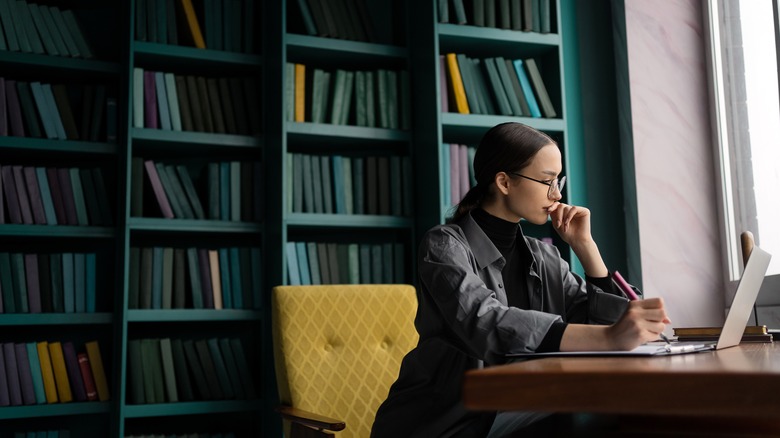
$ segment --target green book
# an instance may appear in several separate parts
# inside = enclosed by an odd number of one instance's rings
[[[241,272],[242,266],[240,255],[240,249],[236,247],[229,248],[230,275],[232,298],[232,303],[235,309],[245,309],[243,299],[243,290],[244,286],[243,281],[243,276]]]
[[[178,75],[174,76],[176,87],[176,93],[178,100],[178,106],[181,118],[181,129],[184,131],[194,131],[196,130],[194,125],[193,116],[191,109],[192,108],[185,77]],[[143,119],[140,120],[143,124]]]
[[[143,171],[144,167],[142,158],[138,157],[132,157],[131,161],[130,202],[130,213],[132,217],[143,217]]]
[[[287,62],[285,66],[284,95],[284,109],[285,121],[291,122],[294,121],[295,99],[295,68],[294,63]]]
[[[166,247],[162,249],[162,296],[161,309],[169,309],[173,308],[173,291],[174,271],[173,269],[174,249],[170,247]]]
[[[220,163],[215,162],[211,162],[207,164],[208,187],[208,219],[216,220],[220,219],[220,196],[221,190],[220,185],[221,181],[220,174]]]
[[[230,338],[229,342],[234,355],[239,372],[239,376],[241,380],[243,389],[247,399],[255,399],[256,395],[253,378],[250,372],[250,365],[244,352],[244,350],[240,340],[236,338]]]
[[[41,8],[46,8],[33,3],[27,4],[34,26],[33,33],[37,28],[37,33],[40,37],[38,42],[43,44],[44,51],[50,55],[57,56],[61,55],[55,44],[53,37],[49,31],[49,27],[45,21],[42,13]]]
[[[350,114],[352,106],[352,99],[354,87],[354,72],[348,71],[345,78],[344,95],[341,104],[342,105],[339,124],[344,125],[348,124],[350,119]]]
[[[190,286],[192,302],[192,307],[196,309],[200,309],[204,308],[200,276],[198,255],[197,248],[186,248],[187,255],[188,269],[190,281]]]
[[[153,271],[153,265],[154,261],[153,254],[153,249],[150,247],[145,247],[140,249],[140,274],[139,297],[138,309],[152,309]]]
[[[113,225],[113,220],[109,201],[108,190],[101,168],[96,167],[91,169],[92,177],[97,197],[98,206],[101,212],[101,215],[104,225],[110,226]]]
[[[341,278],[340,274],[342,270],[340,266],[341,264],[341,260],[338,253],[338,244],[334,243],[327,243],[327,252],[328,264],[330,279],[332,284],[344,284],[347,280]]]
[[[195,347],[198,354],[198,358],[202,367],[209,390],[214,399],[222,400],[226,397],[217,375],[217,370],[209,350],[208,344],[206,340],[197,340],[195,343]]]
[[[384,282],[383,278],[383,264],[387,262],[382,258],[383,254],[381,244],[371,244],[371,275],[372,283],[376,284],[380,284]]]
[[[232,161],[230,165],[230,215],[229,220],[234,221],[241,221],[241,189],[240,185],[241,177],[241,171],[240,162],[236,161]]]
[[[338,124],[342,121],[343,101],[345,97],[347,72],[341,69],[337,69],[335,75],[335,81],[332,99],[330,124]]]
[[[195,399],[194,393],[191,385],[190,374],[188,371],[186,358],[183,345],[181,339],[171,339],[171,348],[178,392],[179,399],[184,402],[196,400]]]
[[[207,85],[206,78],[202,76],[196,77],[197,95],[199,100],[201,115],[204,127],[204,132],[212,133],[215,132],[214,118],[213,118],[211,105]]]
[[[320,269],[320,275],[322,284],[331,284],[333,283],[330,276],[330,264],[328,258],[328,254],[327,243],[316,243],[317,249],[317,257]]]
[[[173,304],[173,308],[178,309],[182,309],[186,307],[186,272],[187,258],[185,249],[177,248],[174,251],[174,281]]]
[[[164,402],[164,399],[158,399],[157,395],[158,393],[155,387],[155,375],[159,370],[159,362],[155,363],[155,357],[153,339],[140,339],[141,349],[141,357],[143,368],[143,375],[145,402],[147,404],[159,403]]]
[[[241,278],[242,289],[242,300],[241,304],[243,309],[251,309],[254,307],[253,298],[253,270],[252,261],[250,248],[246,247],[239,248],[241,269],[240,267],[242,279]]]
[[[355,74],[355,91],[356,113],[355,112],[357,126],[367,126],[367,116],[366,93],[366,72],[362,71],[357,71]]]
[[[218,341],[219,352],[221,353],[230,383],[232,389],[236,399],[248,399],[247,394],[242,384],[238,365],[230,345],[230,341],[226,338],[220,338]]]
[[[307,257],[308,265],[308,270],[310,275],[311,285],[318,285],[323,284],[321,275],[320,270],[319,262],[317,254],[317,244],[314,242],[304,242]],[[253,262],[253,266],[257,266]]]
[[[208,346],[209,351],[214,367],[216,376],[225,399],[235,399],[237,394],[230,377],[222,354],[219,347],[218,339],[214,338],[211,338],[206,341]]]
[[[393,283],[397,284],[401,284],[405,283],[406,278],[405,273],[405,262],[406,258],[404,252],[404,248],[403,244],[399,243],[394,243],[393,246]]]
[[[219,162],[219,174],[220,178],[219,187],[220,190],[219,195],[219,209],[220,213],[219,220],[230,221],[230,205],[231,199],[230,192],[231,188],[230,167],[230,162]]]
[[[234,308],[232,300],[230,265],[229,252],[228,248],[218,248],[218,255],[221,286],[223,308],[228,309]]]
[[[359,244],[359,251],[360,281],[361,284],[371,284],[371,244]]]
[[[41,120],[46,138],[50,139],[54,139],[58,138],[57,130],[54,124],[54,116],[51,112],[41,83],[36,81],[29,84],[30,90],[35,103],[35,108],[37,108],[37,113]],[[25,104],[23,100],[21,104]]]
[[[105,224],[101,214],[97,197],[96,188],[92,177],[92,173],[90,169],[76,169],[80,178],[89,221],[90,225],[101,226]]]
[[[493,58],[487,58],[483,60],[485,69],[487,72],[488,77],[493,96],[498,105],[498,110],[500,115],[512,115],[513,113],[507,96],[497,69],[495,59]]]
[[[485,110],[480,105],[479,95],[477,87],[471,72],[470,66],[471,64],[470,59],[463,54],[456,54],[458,69],[460,70],[467,100],[469,108],[471,114],[486,114]]]
[[[34,137],[38,138],[42,136],[41,126],[32,93],[30,83],[19,81],[16,83],[17,87],[18,96],[24,119],[26,131],[28,137]]]
[[[146,12],[147,6],[147,1],[153,1],[151,0],[135,0],[135,41],[148,41],[147,32],[147,20]]]
[[[17,32],[16,27],[22,24],[16,19],[15,6],[15,2],[12,0],[0,0],[0,21],[7,37],[7,48],[11,51],[20,51],[20,45],[17,36]]]
[[[174,192],[173,184],[170,180],[169,175],[164,165],[159,162],[155,162],[154,165],[156,169],[165,194],[169,201],[175,218],[186,218],[184,210],[181,204],[182,199]]]
[[[173,353],[170,338],[164,338],[159,341],[163,375],[165,384],[165,391],[168,402],[178,402],[179,400],[177,389],[177,382],[174,367]]]
[[[46,169],[42,167],[37,167],[35,170],[38,182],[39,189],[41,193],[41,198],[44,210],[47,225],[56,225],[58,224],[52,196],[48,180]]]
[[[79,170],[78,168],[70,168],[69,170],[77,219],[79,225],[90,225],[88,217],[87,208]]]
[[[64,301],[64,289],[63,266],[63,254],[51,254],[50,257],[51,281],[52,307],[54,313],[61,313],[65,312]]]
[[[379,127],[384,128],[390,128],[388,94],[388,71],[384,69],[377,70],[377,104],[379,115]]]
[[[328,84],[324,82],[325,76],[325,70],[315,68],[313,72],[311,100],[311,121],[314,123],[325,123],[326,103],[323,99]]]
[[[205,400],[210,400],[215,398],[209,389],[209,386],[206,379],[206,375],[198,357],[194,341],[190,340],[184,340],[182,343],[189,369],[192,373],[200,399]]]
[[[74,280],[75,302],[75,313],[86,313],[86,257],[84,253],[74,253],[73,255],[74,265]]]
[[[391,284],[393,281],[393,250],[392,243],[382,243],[382,257],[383,261],[382,266],[382,282],[385,284]]]
[[[232,101],[232,96],[230,92],[228,79],[223,77],[217,79],[219,91],[219,97],[221,100],[221,106],[223,113],[226,132],[230,134],[239,134],[237,125],[236,116],[234,112],[234,105]]]
[[[82,57],[90,59],[94,57],[92,50],[86,40],[81,27],[73,11],[69,10],[62,11],[62,13],[65,23],[78,48],[78,51]]]
[[[399,129],[399,119],[398,114],[399,104],[398,81],[398,75],[396,71],[388,70],[387,73],[388,101],[388,106],[387,110],[388,116],[388,127],[391,129]]]
[[[128,309],[139,309],[140,288],[141,266],[141,250],[137,247],[131,247],[129,251],[129,263],[128,286]]]
[[[343,190],[345,209],[345,214],[355,214],[354,205],[354,196],[352,178],[353,180],[352,165],[352,157],[342,157],[342,174],[344,187]]]
[[[28,3],[23,0],[16,0],[16,15],[22,26],[16,28],[22,45],[25,41],[29,46],[29,50],[21,49],[24,51],[43,55],[44,51],[43,45],[37,32],[30,11]]]
[[[349,251],[348,244],[337,244],[337,250],[339,278],[339,282],[342,284],[346,284],[350,283],[350,268]]]
[[[225,125],[223,110],[220,101],[217,80],[214,78],[209,78],[206,80],[207,90],[209,97],[209,102],[211,106],[211,110],[214,126],[214,132],[219,133],[226,133],[226,123]]]
[[[354,193],[353,199],[354,203],[354,213],[361,215],[366,213],[365,204],[364,206],[365,197],[364,190],[365,186],[364,167],[365,159],[362,157],[355,157],[353,161],[353,166],[352,170],[353,174],[352,181]]]
[[[17,313],[29,313],[27,286],[24,261],[24,255],[20,253],[12,253],[10,256],[10,263],[12,276],[14,299]]]
[[[46,103],[48,107],[48,113],[54,118],[52,120],[58,139],[63,140],[67,140],[68,136],[65,130],[62,117],[53,93],[51,84],[42,84],[42,89]]]
[[[62,11],[58,7],[50,6],[49,10],[58,32],[61,36],[66,47],[69,55],[76,58],[83,56],[71,33]]]
[[[517,116],[522,116],[523,114],[517,95],[512,85],[510,73],[507,69],[505,58],[497,57],[493,58],[504,92],[508,99],[512,111],[512,115]]]
[[[163,170],[157,172],[160,173],[164,172],[166,174],[168,182],[172,191],[172,196],[175,197],[178,204],[182,212],[182,218],[189,219],[194,219],[195,215],[194,211],[189,201],[184,188],[179,178],[176,168],[172,165],[165,165]]]
[[[402,201],[403,193],[401,163],[401,157],[395,155],[388,158],[390,167],[389,172],[390,211],[390,215],[399,216],[403,215]]]
[[[350,284],[360,284],[360,274],[359,251],[359,245],[355,243],[347,245],[348,259],[348,276]]]
[[[194,212],[195,218],[200,219],[205,219],[205,214],[202,205],[198,196],[193,182],[187,169],[184,165],[176,165],[176,171],[186,194],[186,196]]]
[[[143,404],[147,402],[146,398],[144,374],[144,366],[141,345],[141,340],[136,339],[128,340],[128,372],[130,379],[129,391],[130,395],[130,402],[133,404]]]
[[[333,189],[334,191],[333,179],[331,175],[331,164],[330,166],[331,157],[324,155],[320,156],[312,156],[312,166],[314,171],[313,180],[316,181],[321,181],[317,178],[318,174],[322,181],[321,185],[314,183],[315,195],[315,208],[319,189],[321,188],[322,196],[323,208],[322,212],[330,214],[332,213],[336,213],[333,200]],[[317,172],[318,163],[319,161],[320,172]]]
[[[75,313],[75,282],[74,259],[74,253],[62,253],[62,275],[63,293],[64,313]]]
[[[165,73],[163,74],[165,84],[166,96],[173,131],[182,131],[182,124],[176,81],[174,75],[171,73]]]

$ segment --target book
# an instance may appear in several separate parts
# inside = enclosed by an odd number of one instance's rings
[[[36,398],[36,392],[33,382],[32,369],[28,354],[27,345],[24,343],[17,343],[12,344],[15,350],[16,359],[22,398],[22,403],[25,405],[32,405],[37,403]]]
[[[78,353],[77,356],[78,363],[86,395],[88,401],[93,401],[98,400],[97,392],[88,357],[86,353]]]
[[[28,306],[29,313],[41,313],[41,299],[39,279],[38,259],[36,254],[28,254],[24,254],[24,259],[26,278]]]
[[[76,401],[87,401],[86,391],[81,373],[75,348],[72,342],[66,341],[61,344],[67,376],[73,395],[73,399]]]
[[[200,363],[202,367],[209,390],[209,391],[214,399],[220,400],[225,398],[225,392],[224,392],[217,374],[217,369],[209,350],[208,342],[204,339],[199,339],[194,342]]]
[[[129,403],[136,404],[143,404],[146,402],[144,380],[143,375],[144,369],[142,360],[141,341],[137,339],[132,339],[127,341],[128,349],[128,369],[127,373],[129,377],[128,391],[130,395]]]
[[[684,327],[682,328],[673,328],[673,332],[675,336],[719,336],[723,327]],[[759,326],[747,326],[744,331],[744,335],[763,335],[768,333],[767,327],[764,325]]]
[[[40,360],[36,342],[29,342],[24,344],[27,351],[27,354],[31,376],[36,402],[38,404],[43,404],[47,403],[46,394]]]
[[[189,32],[187,35],[194,46],[203,49],[206,47],[197,17],[191,0],[180,0],[180,2]]]
[[[533,58],[525,59],[525,65],[527,69],[535,92],[541,104],[544,116],[548,118],[553,118],[557,116],[557,114],[550,98],[538,67],[535,60]]]
[[[52,342],[48,344],[49,355],[50,357],[58,395],[58,398],[61,403],[66,403],[73,400],[71,389],[62,346],[61,342]]]
[[[0,349],[0,406],[8,406],[11,404],[8,383],[7,375],[4,356],[2,347]]]
[[[34,222],[31,205],[26,183],[25,184],[23,173],[23,166],[12,166],[12,172],[22,219],[23,224],[33,224]]]
[[[174,369],[173,354],[171,342],[171,339],[167,338],[162,338],[159,342],[165,386],[166,393],[168,402],[178,402],[179,400],[177,389],[176,375]]]
[[[164,218],[174,218],[174,214],[165,191],[164,191],[162,183],[154,162],[150,160],[146,160],[144,163],[145,168],[156,199]]]
[[[204,369],[201,364],[195,346],[195,342],[192,340],[184,340],[182,344],[186,357],[187,363],[195,381],[195,386],[198,390],[199,397],[203,400],[210,400],[216,397],[211,393]]]
[[[6,376],[8,396],[12,406],[19,406],[23,404],[21,383],[19,373],[19,365],[17,361],[14,343],[7,342],[2,344],[3,356]]]
[[[171,339],[171,346],[174,368],[176,379],[178,394],[181,401],[191,401],[195,400],[194,394],[192,389],[190,377],[187,366],[184,349],[181,339]]]
[[[451,86],[451,90],[455,103],[455,107],[458,113],[465,114],[470,114],[470,111],[462,78],[457,61],[457,55],[454,53],[449,53],[444,56],[446,56],[447,68],[449,83]]]
[[[48,342],[44,341],[36,344],[41,368],[41,372],[47,404],[56,403],[59,401],[58,390],[55,381],[54,370],[51,358]]]
[[[35,168],[31,167],[24,167],[22,170],[32,213],[35,224],[46,224],[47,220],[44,208],[43,201],[41,194],[41,189]]]
[[[234,390],[234,386],[228,374],[228,371],[224,359],[219,347],[218,339],[214,338],[210,338],[205,341],[207,344],[209,353],[213,363],[215,374],[221,390],[225,399],[232,399],[236,398],[236,393]],[[233,377],[237,378],[238,376]]]

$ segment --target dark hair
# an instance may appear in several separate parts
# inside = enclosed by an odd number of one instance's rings
[[[489,192],[489,187],[493,183],[496,173],[519,170],[527,166],[539,150],[548,145],[557,143],[546,134],[524,124],[513,122],[507,122],[495,126],[486,132],[479,144],[474,158],[473,167],[477,185],[471,188],[458,204],[453,215],[447,222],[457,221],[479,205]]]

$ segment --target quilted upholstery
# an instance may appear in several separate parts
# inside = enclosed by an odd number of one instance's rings
[[[283,404],[345,421],[347,428],[336,435],[342,438],[353,437],[368,437],[377,410],[398,375],[402,358],[417,344],[418,336],[413,324],[417,306],[415,287],[407,285],[323,285],[319,286],[277,286],[273,292],[273,317],[275,366],[280,397]]]

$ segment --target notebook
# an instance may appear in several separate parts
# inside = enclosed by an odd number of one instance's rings
[[[740,280],[729,311],[722,330],[717,342],[649,342],[629,351],[589,351],[569,352],[519,353],[506,354],[506,358],[523,358],[557,356],[661,356],[691,353],[710,350],[718,350],[738,345],[740,341],[763,281],[771,259],[771,255],[755,245]]]

